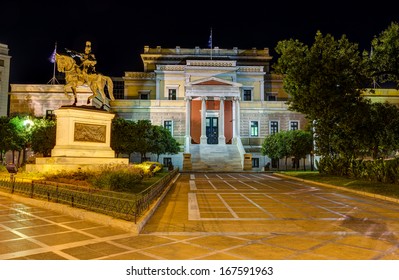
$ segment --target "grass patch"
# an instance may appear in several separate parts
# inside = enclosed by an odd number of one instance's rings
[[[312,181],[329,184],[341,187],[345,187],[349,189],[377,194],[395,198],[399,198],[399,185],[395,184],[382,183],[378,182],[373,182],[365,180],[357,179],[335,176],[331,175],[321,174],[317,171],[281,171],[280,173],[285,175]]]
[[[125,193],[136,194],[141,192],[161,179],[170,172],[164,170],[162,164],[155,162],[145,162],[140,164],[118,165],[102,165],[92,170],[64,171],[59,171],[51,173],[38,173],[24,172],[21,168],[15,178],[26,179],[39,182],[44,181],[88,188],[93,188],[108,191],[124,192]],[[0,168],[0,176],[9,176],[9,175],[5,168]]]

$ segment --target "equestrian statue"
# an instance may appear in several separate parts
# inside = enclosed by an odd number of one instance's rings
[[[57,65],[57,71],[65,73],[66,83],[63,89],[66,95],[69,89],[71,89],[74,95],[74,102],[71,106],[76,106],[77,100],[77,92],[76,90],[78,86],[85,85],[89,86],[93,94],[87,98],[87,104],[90,104],[91,99],[95,97],[97,93],[100,93],[102,98],[102,104],[101,108],[103,109],[104,107],[106,96],[104,89],[106,85],[107,87],[110,100],[115,100],[113,93],[113,83],[110,77],[97,73],[95,69],[95,66],[97,62],[94,55],[91,51],[91,42],[87,40],[84,54],[72,50],[66,49],[67,55],[60,54],[56,53],[55,57],[55,61]]]

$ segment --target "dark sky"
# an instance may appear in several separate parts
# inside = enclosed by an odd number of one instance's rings
[[[345,33],[351,42],[359,43],[361,50],[370,48],[370,42],[374,35],[378,35],[389,26],[391,22],[399,22],[399,16],[395,2],[379,1],[369,4],[365,1],[356,4],[351,1],[321,1],[308,4],[301,0],[292,4],[285,1],[182,1],[178,0],[158,2],[152,1],[91,1],[87,0],[37,1],[3,0],[0,5],[1,14],[0,43],[7,44],[12,57],[10,83],[47,83],[53,75],[53,66],[48,59],[57,41],[58,52],[64,52],[65,48],[83,52],[86,39],[92,41],[92,50],[97,59],[97,71],[108,76],[123,76],[125,71],[143,71],[140,55],[144,46],[170,48],[177,46],[184,48],[204,47],[206,49],[211,27],[213,31],[213,46],[242,49],[255,47],[261,49],[267,46],[276,59],[274,49],[278,41],[293,38],[311,45],[317,30],[334,35],[338,39]]]

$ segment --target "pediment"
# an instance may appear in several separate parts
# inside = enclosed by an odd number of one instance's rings
[[[190,87],[191,86],[225,86],[236,87],[240,87],[243,85],[242,84],[234,82],[229,81],[215,77],[209,77],[197,80],[196,80],[187,84],[186,86]]]

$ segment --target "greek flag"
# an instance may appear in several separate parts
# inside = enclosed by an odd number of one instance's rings
[[[55,63],[56,55],[56,45],[55,48],[49,59],[51,63]]]
[[[212,29],[211,27],[210,36],[208,42],[208,47],[212,49]]]

